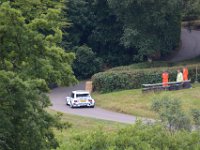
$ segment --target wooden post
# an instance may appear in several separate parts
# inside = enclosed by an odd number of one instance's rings
[[[92,82],[93,81],[86,81],[85,88],[85,90],[91,93],[93,89]]]

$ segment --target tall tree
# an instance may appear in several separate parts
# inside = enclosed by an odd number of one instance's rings
[[[127,0],[123,1],[117,0],[108,0],[110,6],[114,9],[116,13],[119,17],[124,23],[124,28],[123,35],[121,39],[125,47],[130,47],[132,46],[138,48],[138,53],[143,59],[143,56],[152,57],[160,53],[163,55],[169,52],[178,46],[180,40],[181,18],[181,0]]]
[[[25,81],[25,82],[21,79],[15,74],[11,72],[0,71],[0,114],[1,118],[0,129],[0,149],[5,150],[24,150],[22,149],[31,150],[39,149],[44,150],[48,150],[52,148],[56,148],[58,145],[53,133],[52,128],[57,125],[56,120],[43,109],[50,105],[48,98],[43,92],[47,89],[45,82],[42,80],[29,81]]]
[[[69,48],[67,49],[72,49],[77,46],[81,46],[85,44],[91,48],[96,53],[98,57],[101,57],[104,61],[105,65],[112,66],[127,64],[132,62],[132,58],[134,53],[134,48],[124,48],[123,43],[122,45],[120,39],[123,32],[123,23],[119,20],[114,12],[108,5],[107,0],[70,0],[66,4],[69,8],[64,12],[71,23],[71,26],[66,28],[66,30],[69,34],[65,36],[63,40],[65,44],[63,44]]]
[[[124,25],[122,21],[119,20],[117,16],[114,12],[109,6],[107,0],[96,0],[93,5],[93,7],[92,11],[93,11],[96,18],[94,24],[95,25],[91,35],[89,37],[89,44],[99,56],[103,58],[106,63],[106,64],[110,64],[112,66],[128,64],[133,62],[133,55],[135,51],[134,47],[125,48],[121,42],[120,39],[123,33],[123,29]]]
[[[182,5],[183,3],[182,7],[183,5],[183,13],[182,11],[183,15],[183,19],[189,21],[187,20],[191,21],[189,20],[199,19],[200,15],[200,1],[198,0],[183,0]]]
[[[63,41],[66,42],[66,41],[69,42],[65,45],[62,45],[66,48],[72,48],[75,46],[80,46],[88,43],[88,38],[92,32],[93,28],[94,30],[94,25],[96,17],[94,14],[94,12],[92,11],[94,0],[68,0],[64,2],[67,7],[68,8],[64,10],[65,17],[68,18],[71,24],[70,27],[66,27],[65,30],[70,34],[68,34],[63,37]]]
[[[61,9],[62,11],[62,0],[50,1],[52,0],[37,0],[33,1],[25,0],[15,0],[13,1],[5,0],[0,3],[0,117],[0,149],[9,150],[37,150],[35,149],[47,150],[55,148],[59,145],[53,135],[52,128],[59,125],[56,118],[53,117],[44,109],[50,106],[50,101],[44,92],[48,92],[47,84],[54,83],[66,85],[72,84],[76,81],[71,67],[74,57],[74,53],[66,53],[60,46],[62,38],[62,28],[65,24],[62,18]]]
[[[61,29],[65,23],[62,21],[61,8],[61,2],[52,2],[48,0],[43,2],[40,0],[32,2],[25,2],[21,0],[17,0],[10,3],[5,3],[1,4],[0,24],[2,28],[0,30],[0,45],[1,61],[0,68],[6,70],[17,72],[24,78],[39,78],[44,79],[48,83],[53,83],[69,85],[70,83],[76,81],[72,71],[71,67],[74,57],[73,53],[67,53],[59,46],[61,42],[62,38],[62,33]]]
[[[93,74],[99,71],[100,71],[101,65],[102,64],[101,59],[97,58],[95,53],[93,52],[91,48],[90,48],[85,45],[81,46],[76,48],[76,60],[74,62],[73,66],[74,72],[76,76],[76,77],[84,79],[90,78]]]

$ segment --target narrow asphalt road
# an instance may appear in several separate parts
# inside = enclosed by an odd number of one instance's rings
[[[129,115],[113,112],[96,107],[94,108],[77,108],[73,109],[66,105],[65,97],[70,95],[71,91],[76,90],[83,90],[85,87],[85,82],[82,82],[77,85],[68,87],[63,87],[57,88],[51,91],[51,92],[49,95],[51,101],[53,105],[53,106],[50,107],[51,109],[64,113],[72,114],[87,117],[91,117],[93,118],[106,120],[119,122],[124,123],[133,123],[136,121],[136,117]]]
[[[96,107],[94,108],[81,108],[73,109],[69,108],[66,104],[65,97],[70,95],[71,91],[76,90],[81,90],[85,88],[85,82],[82,82],[77,85],[68,87],[62,87],[54,89],[49,95],[51,101],[53,105],[51,109],[61,112],[71,114],[88,117],[119,122],[124,123],[133,123],[136,121],[136,117],[129,115],[113,112]],[[182,44],[181,42],[181,47],[179,51],[171,60],[172,62],[185,60],[190,59],[196,57],[200,55],[200,31],[196,31],[192,30],[193,31],[189,31],[186,29],[182,29],[181,36]],[[147,122],[149,121],[148,119]]]
[[[174,56],[171,60],[172,62],[183,61],[181,60],[186,60],[194,58],[198,56],[200,56],[200,31],[193,30],[189,31],[188,29],[182,29],[181,34],[181,47],[179,51]]]

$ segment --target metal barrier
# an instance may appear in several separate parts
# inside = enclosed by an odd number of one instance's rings
[[[184,89],[191,88],[191,80],[186,80],[188,81],[178,82],[169,82],[165,84],[168,84],[164,86],[163,83],[149,84],[142,84],[142,92],[148,92],[150,91],[157,92],[166,90],[170,91],[175,90],[179,90]]]

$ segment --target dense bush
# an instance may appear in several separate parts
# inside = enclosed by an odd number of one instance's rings
[[[165,128],[160,125],[145,125],[140,122],[136,123],[136,124],[120,130],[115,133],[109,132],[104,132],[100,129],[93,131],[89,133],[80,134],[76,135],[72,138],[63,142],[58,150],[170,150],[179,150],[177,149],[186,150],[196,150],[200,149],[200,135],[198,132],[178,131],[171,133]]]
[[[182,104],[180,100],[170,97],[169,97],[165,96],[167,97],[158,98],[155,99],[152,105],[152,110],[159,114],[160,121],[166,124],[171,132],[178,130],[184,129],[185,130],[191,130],[191,119],[182,109]],[[200,117],[200,115],[197,113],[195,113],[195,117],[197,118]],[[198,120],[193,117],[194,121]]]
[[[77,48],[76,49],[76,60],[74,61],[73,68],[75,74],[77,78],[85,79],[90,77],[95,73],[99,71],[100,71],[101,65],[101,59],[97,58],[95,53],[92,50],[92,49],[85,45],[84,45]]]
[[[80,46],[84,44],[90,46],[99,58],[103,59],[104,65],[110,67],[122,65],[126,65],[132,63],[132,58],[136,51],[133,47],[128,49],[123,46],[120,41],[123,31],[123,24],[117,17],[114,12],[109,6],[106,0],[67,0],[66,5],[67,9],[65,9],[63,13],[67,16],[67,20],[71,21],[72,25],[66,27],[67,34],[65,34],[63,38],[62,45],[68,50],[74,49],[74,47]]]
[[[165,56],[173,50],[178,47],[180,41],[180,37],[181,27],[180,29],[182,6],[182,1],[178,0],[159,0],[155,1],[141,0],[129,0],[125,2],[120,0],[108,0],[109,6],[114,9],[118,17],[124,23],[123,30],[123,34],[121,38],[122,44],[126,47],[136,47],[140,59],[144,59],[145,56],[155,58],[159,58],[161,53],[161,56]]]
[[[200,126],[200,110],[198,109],[194,109],[190,112],[192,112],[192,117],[196,126],[199,128]]]
[[[135,69],[127,68],[125,69],[121,68],[121,70],[112,70],[95,74],[92,78],[94,89],[94,90],[102,92],[108,92],[116,90],[129,89],[135,89],[140,88],[142,84],[146,84],[161,83],[162,80],[161,75],[163,71],[167,70],[169,73],[169,80],[172,81],[176,81],[177,69],[182,68],[175,66],[177,67],[163,68],[159,68],[139,69]],[[189,80],[190,78],[193,83],[195,81],[196,77],[196,65],[189,65],[188,67],[189,71]],[[198,73],[198,79],[200,82],[200,73]],[[200,65],[197,65],[198,66],[198,70],[200,70]]]

